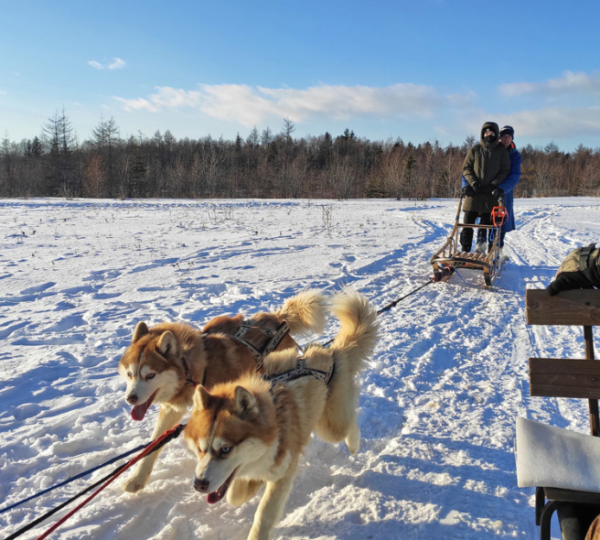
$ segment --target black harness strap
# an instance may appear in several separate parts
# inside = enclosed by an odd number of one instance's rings
[[[199,383],[198,383],[193,379],[186,360],[182,355],[181,360],[185,374],[186,377],[185,382],[191,384],[195,387],[199,385]],[[203,387],[206,379],[206,372],[207,370],[205,368],[203,378],[201,385],[202,383]]]
[[[263,375],[262,379],[269,382],[273,385],[280,383],[284,383],[308,376],[312,376],[328,385],[334,373],[335,368],[335,364],[333,361],[329,371],[324,371],[306,367],[304,358],[300,357],[297,361],[296,365],[293,369],[279,374]]]
[[[597,261],[592,259],[592,254],[594,251],[596,246],[595,243],[590,244],[590,245],[580,249],[580,253],[579,268],[581,270],[585,270],[594,266]]]

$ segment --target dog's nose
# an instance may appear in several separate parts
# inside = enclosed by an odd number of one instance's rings
[[[130,404],[136,404],[138,400],[138,396],[134,394],[133,394],[126,396],[126,401]]]
[[[194,477],[194,489],[199,492],[207,492],[208,490],[209,485],[209,481],[205,479],[200,479],[195,476]]]

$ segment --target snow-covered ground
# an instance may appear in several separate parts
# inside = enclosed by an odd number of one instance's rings
[[[388,200],[334,201],[73,201],[40,199],[0,202],[0,508],[150,440],[156,408],[139,424],[131,419],[116,365],[138,321],[180,320],[199,326],[217,314],[251,313],[280,306],[285,299],[308,287],[336,291],[346,284],[355,287],[380,308],[424,283],[430,275],[429,258],[449,234],[456,210],[457,200],[403,201]],[[515,214],[520,229],[507,236],[507,261],[492,291],[474,288],[478,275],[426,287],[381,316],[381,337],[374,359],[362,378],[359,421],[363,436],[362,450],[352,458],[344,445],[331,445],[314,438],[305,456],[275,538],[323,540],[535,538],[533,489],[517,489],[513,448],[517,415],[584,432],[589,429],[585,402],[529,397],[527,357],[579,357],[584,353],[581,331],[560,327],[526,327],[524,315],[525,288],[544,288],[570,249],[600,240],[600,199],[587,198],[517,200]],[[258,499],[233,509],[224,502],[211,506],[191,487],[195,460],[180,439],[167,446],[146,489],[135,495],[125,494],[116,482],[51,536],[63,539],[166,539],[242,540],[249,530]],[[0,516],[0,528],[7,535],[104,475],[111,467]],[[22,537],[35,538],[66,511]],[[333,321],[326,337],[336,333]]]

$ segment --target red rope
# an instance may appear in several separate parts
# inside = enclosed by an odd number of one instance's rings
[[[107,481],[76,507],[64,516],[35,540],[42,540],[46,538],[84,506],[94,498],[125,471],[140,460],[148,455],[167,438],[173,436],[174,433],[181,430],[182,426],[179,424],[172,429],[165,431],[161,436],[156,439],[141,452],[127,463],[120,471]]]

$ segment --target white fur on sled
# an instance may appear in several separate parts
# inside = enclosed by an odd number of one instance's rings
[[[547,425],[524,418],[518,417],[517,422],[516,447],[517,478],[519,487],[550,487],[600,493],[600,437],[594,437]]]

